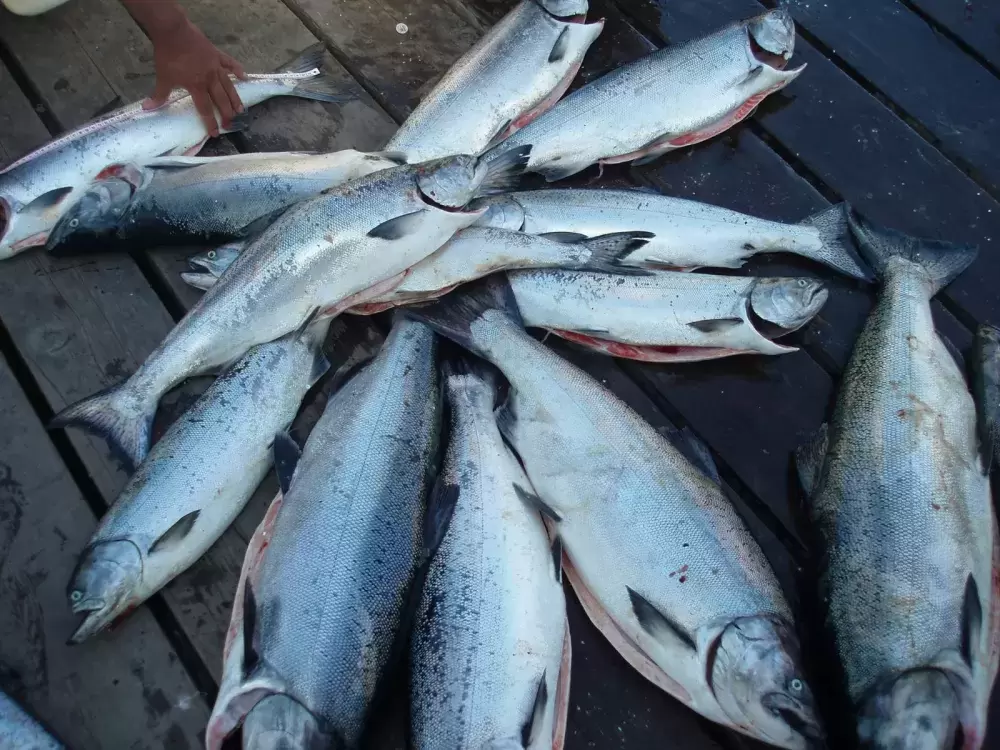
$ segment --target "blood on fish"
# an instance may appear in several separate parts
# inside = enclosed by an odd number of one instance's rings
[[[692,145],[709,139],[727,130],[750,115],[757,106],[768,96],[784,87],[785,83],[783,82],[751,97],[729,114],[706,128],[683,135],[669,141],[670,145],[677,147]]]
[[[648,362],[690,362],[721,358],[747,352],[748,351],[716,347],[705,347],[657,345],[636,346],[560,329],[552,329],[552,333],[573,342],[594,350],[618,357]]]

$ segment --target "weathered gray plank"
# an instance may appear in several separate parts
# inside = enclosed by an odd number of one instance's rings
[[[0,64],[0,100],[5,104],[0,110],[0,132],[3,136],[0,140],[0,164],[9,163],[46,141],[49,135],[44,126],[33,110],[30,103],[21,93],[12,77],[5,67]]]
[[[85,544],[97,523],[4,360],[0,358],[0,519],[0,687],[18,699],[73,748],[196,748],[209,710],[148,611],[138,611],[113,632],[77,648],[65,644],[77,621],[67,606],[64,589],[76,563],[77,553]]]
[[[285,0],[286,4],[300,14],[305,14],[325,41],[349,59],[354,72],[362,76],[380,95],[382,101],[396,119],[402,121],[417,104],[429,81],[435,80],[478,39],[480,32],[445,2],[430,0],[407,2],[403,0],[379,0],[365,3],[348,1],[332,3],[327,0]]]

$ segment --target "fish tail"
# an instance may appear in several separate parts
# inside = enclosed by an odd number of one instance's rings
[[[460,352],[444,360],[441,366],[443,374],[447,381],[449,392],[453,389],[460,389],[476,397],[484,397],[488,399],[491,411],[499,385],[499,374],[495,367],[481,359],[470,357]]]
[[[532,146],[526,145],[513,148],[492,157],[490,152],[480,157],[486,162],[488,171],[478,188],[475,197],[481,197],[511,192],[517,189],[521,177],[529,163]]]
[[[512,290],[505,274],[492,274],[474,283],[466,285],[457,291],[424,305],[415,305],[405,308],[403,314],[426,324],[438,333],[477,354],[481,353],[474,343],[471,327],[474,322],[489,312],[495,312],[508,319],[512,325],[523,327],[523,321]]]
[[[151,437],[152,425],[157,405],[156,401],[149,403],[127,382],[105,389],[64,409],[51,420],[48,429],[57,429],[69,426],[76,426],[104,438],[114,454],[124,462],[126,470],[133,471],[148,453]]]
[[[819,232],[821,243],[820,249],[810,257],[849,276],[870,282],[874,280],[873,275],[855,249],[851,240],[848,219],[849,206],[845,203],[840,203],[806,218],[800,223],[816,228]]]
[[[893,257],[903,258],[922,268],[932,282],[932,295],[948,284],[974,261],[978,253],[978,246],[953,243],[930,239],[917,238],[870,222],[852,209],[848,209],[848,220],[851,230],[858,242],[862,256],[874,269],[878,278],[883,278]]]
[[[317,43],[305,49],[299,56],[282,68],[279,72],[292,73],[306,73],[313,70],[320,70],[319,75],[306,79],[297,82],[290,93],[292,96],[324,102],[345,102],[358,98],[353,94],[345,91],[343,83],[331,75],[326,67],[326,50],[323,43]]]
[[[580,240],[576,243],[590,251],[590,256],[575,267],[579,270],[592,271],[632,275],[650,275],[649,271],[630,266],[624,261],[630,254],[647,244],[656,234],[644,231],[610,233]]]

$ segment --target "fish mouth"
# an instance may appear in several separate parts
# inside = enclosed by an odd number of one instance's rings
[[[78,645],[104,629],[110,624],[110,609],[103,600],[90,598],[72,605],[72,611],[73,615],[85,614],[85,616],[66,642],[71,645]]]

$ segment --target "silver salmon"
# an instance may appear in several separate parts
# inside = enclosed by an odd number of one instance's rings
[[[452,155],[457,148],[466,153],[478,153],[527,124],[558,101],[576,74],[587,50],[603,29],[603,20],[590,24],[580,22],[588,10],[588,0],[522,0],[463,56],[454,64],[430,93],[410,115],[386,146],[387,150],[403,152],[410,161],[420,161]]]
[[[546,329],[584,347],[614,356],[650,362],[688,362],[752,353],[774,355],[798,350],[771,340],[801,328],[819,312],[829,295],[821,281],[801,278],[767,278],[720,276],[660,271],[650,275],[622,277],[582,271],[540,270],[510,272],[508,277],[525,325]]]
[[[520,498],[534,492],[518,462],[503,441],[494,419],[495,377],[482,366],[461,362],[450,368],[446,381],[451,418],[450,438],[443,469],[444,482],[457,486],[460,493],[445,533],[428,572],[411,641],[411,732],[414,750],[452,750],[459,748],[550,750],[562,746],[568,704],[570,645],[561,580],[561,549],[551,549],[541,515]]]
[[[161,245],[221,242],[255,236],[293,204],[348,181],[406,162],[397,157],[348,150],[316,155],[289,152],[245,154],[217,157],[166,157],[135,164],[123,164],[104,170],[104,175],[87,186],[74,204],[68,207],[50,233],[45,247],[54,255],[88,252],[128,251]]]
[[[596,163],[607,164],[632,161],[641,164],[671,150],[697,143],[719,134],[747,117],[763,99],[787,85],[804,69],[783,70],[794,50],[795,29],[790,12],[782,8],[726,27],[706,37],[663,49],[624,65],[573,92],[554,107],[503,142],[497,153],[529,143],[533,146],[529,168],[551,181],[568,177]]]
[[[402,320],[396,323],[379,355],[331,398],[297,462],[294,446],[281,455],[286,439],[276,438],[276,457],[283,494],[276,511],[269,513],[250,546],[226,647],[222,685],[207,729],[206,746],[218,750],[226,736],[243,723],[243,748],[356,747],[367,710],[396,643],[416,569],[427,560],[436,519],[450,515],[458,490],[439,483],[428,500],[440,431],[440,390],[433,332],[417,322]]]
[[[852,277],[871,280],[872,275],[853,248],[847,224],[845,204],[834,206],[794,224],[771,221],[704,203],[666,196],[648,190],[592,189],[553,189],[520,192],[483,201],[490,207],[478,224],[537,234],[555,233],[564,238],[576,235],[591,236],[623,231],[645,231],[650,233],[649,241],[629,255],[625,263],[640,266],[679,269],[740,267],[751,257],[760,253],[790,252],[824,264]]]
[[[53,426],[78,425],[106,437],[115,452],[128,462],[138,463],[148,450],[150,425],[161,395],[187,377],[207,372],[236,360],[255,344],[267,342],[296,329],[315,309],[330,316],[393,290],[405,277],[407,270],[475,221],[483,210],[466,208],[472,199],[508,189],[521,171],[527,158],[527,149],[490,162],[470,156],[457,156],[423,164],[384,170],[353,181],[297,204],[255,239],[126,382],[69,407],[54,418]]]
[[[499,428],[520,458],[537,496],[524,498],[549,519],[569,561],[564,568],[588,616],[630,664],[651,681],[707,718],[777,746],[799,750],[815,745],[823,736],[812,697],[802,670],[791,610],[765,557],[722,489],[713,465],[695,466],[671,443],[603,386],[524,332],[512,293],[499,274],[470,288],[408,312],[497,366],[511,383],[509,399],[497,416]]]
[[[55,739],[33,718],[8,696],[0,690],[0,746],[8,750],[63,750],[63,745]]]
[[[186,413],[171,426],[130,479],[85,548],[67,590],[73,613],[85,616],[69,641],[79,643],[104,629],[123,614],[137,607],[196,561],[218,539],[238,515],[273,464],[271,447],[275,434],[288,428],[306,392],[329,367],[320,349],[330,320],[325,320],[249,351],[238,363],[221,375]]]
[[[882,280],[880,296],[859,337],[844,375],[832,420],[797,454],[799,474],[809,495],[808,509],[822,546],[821,594],[850,699],[856,711],[856,733],[860,746],[877,750],[975,750],[982,746],[990,690],[996,674],[1000,634],[1000,611],[997,600],[1000,552],[989,481],[978,446],[976,408],[959,365],[936,332],[929,299],[975,259],[976,248],[906,237],[853,217],[861,249]]]
[[[162,108],[146,111],[140,103],[131,104],[69,132],[21,158],[0,171],[0,259],[34,246],[43,245],[64,210],[73,204],[85,188],[110,165],[168,155],[196,154],[209,137],[190,97],[177,89]],[[283,70],[272,74],[252,74],[247,81],[236,81],[235,86],[244,104],[251,106],[276,96],[292,96],[330,102],[343,101],[348,98],[337,92],[339,83],[321,71],[324,47],[320,44],[312,46]]]

